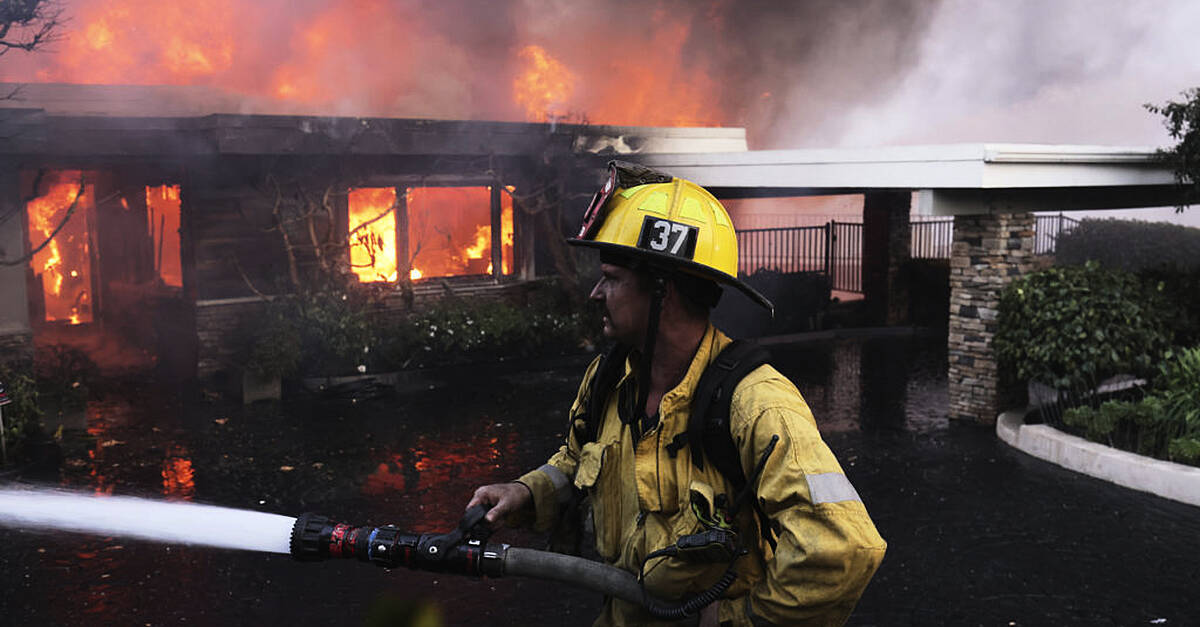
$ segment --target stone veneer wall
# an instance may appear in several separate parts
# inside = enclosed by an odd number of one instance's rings
[[[242,319],[258,311],[264,306],[264,302],[256,297],[201,302],[197,304],[195,311],[197,339],[197,376],[203,379],[216,373],[234,368],[236,364],[235,356],[237,348],[234,336]]]
[[[0,334],[0,362],[19,370],[31,371],[33,364],[34,346],[32,333],[19,332]]]
[[[949,418],[985,423],[993,423],[998,413],[998,370],[992,344],[996,328],[1000,292],[1013,278],[1030,272],[1036,263],[1033,253],[1035,217],[1030,213],[996,213],[998,214],[956,216],[950,264],[950,308],[948,344]]]

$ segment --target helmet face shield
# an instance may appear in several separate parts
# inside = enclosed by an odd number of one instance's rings
[[[609,212],[608,204],[618,189],[626,189],[641,185],[659,183],[670,183],[674,178],[641,165],[620,161],[609,161],[608,166],[608,175],[603,185],[594,195],[585,212],[577,239],[586,240],[594,239]]]
[[[618,177],[615,162],[610,162],[608,176],[602,187],[594,195],[584,214],[580,230],[577,237],[581,239],[589,240],[594,238],[608,213],[607,208],[608,203],[616,189]]]

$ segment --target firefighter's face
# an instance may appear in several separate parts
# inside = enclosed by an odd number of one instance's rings
[[[601,277],[590,294],[590,298],[604,308],[603,331],[605,336],[628,346],[637,347],[641,346],[644,340],[651,295],[650,291],[636,272],[624,267],[606,263],[601,263]]]

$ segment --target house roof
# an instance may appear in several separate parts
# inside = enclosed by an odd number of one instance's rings
[[[279,114],[268,101],[249,99],[206,87],[42,84],[17,85],[0,83],[0,94],[19,88],[18,98],[0,101],[0,155],[86,156],[283,155],[491,155],[540,154],[548,148],[580,154],[621,155],[644,153],[735,152],[747,150],[744,128],[677,128],[340,116]]]

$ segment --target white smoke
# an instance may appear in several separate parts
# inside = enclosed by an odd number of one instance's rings
[[[900,87],[884,100],[857,108],[847,116],[846,131],[835,142],[840,145],[867,145],[970,142],[1023,142],[1162,146],[1171,143],[1159,117],[1144,110],[1143,103],[1177,99],[1183,90],[1200,84],[1200,3],[1184,0],[1141,1],[1081,0],[981,2],[948,0],[940,6],[926,32],[919,56]]]

